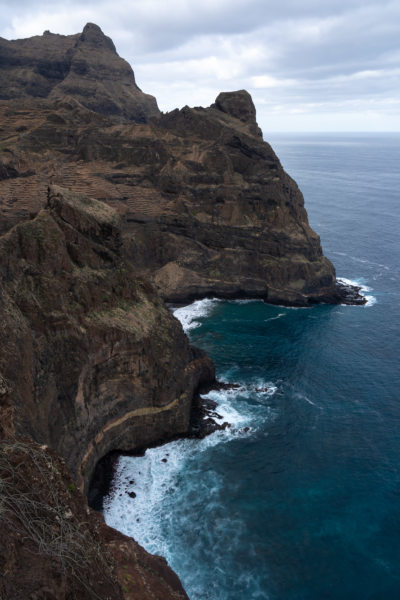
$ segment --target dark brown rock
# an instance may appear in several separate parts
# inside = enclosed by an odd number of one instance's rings
[[[15,600],[47,594],[60,600],[93,598],[112,599],[187,598],[178,579],[163,559],[149,555],[132,540],[106,527],[101,518],[87,508],[80,490],[86,491],[96,462],[112,449],[129,450],[188,432],[192,399],[198,387],[214,380],[213,364],[201,351],[191,348],[178,322],[162,304],[149,284],[138,276],[124,259],[118,215],[112,208],[95,200],[54,187],[49,189],[46,207],[32,220],[20,223],[0,239],[0,340],[0,536],[5,542],[0,552],[1,583],[0,596]],[[65,459],[74,476],[72,481],[67,469],[54,450]]]
[[[245,90],[241,90],[234,92],[223,92],[218,95],[215,102],[215,107],[225,113],[249,125],[251,132],[262,137],[262,133],[256,122],[256,110],[250,94]]]
[[[129,64],[118,55],[111,39],[105,35],[97,25],[88,22],[81,34],[66,36],[46,32],[42,35],[22,40],[10,41],[0,38],[0,99],[9,99],[27,97],[61,99],[69,96],[77,100],[84,106],[98,113],[120,120],[143,122],[160,114],[154,97],[143,93],[136,84],[133,72]]]
[[[203,403],[195,391],[214,382],[213,363],[200,351],[190,347],[179,323],[164,307],[155,290],[167,301],[182,302],[209,295],[224,297],[258,297],[274,303],[306,305],[312,302],[364,302],[357,290],[337,282],[332,264],[323,256],[319,238],[309,225],[301,192],[281,166],[271,147],[261,139],[253,103],[247,91],[221,93],[209,109],[187,107],[160,116],[155,100],[138,89],[131,67],[117,55],[113,42],[94,24],[87,24],[81,34],[62,36],[48,32],[26,40],[0,41],[0,235],[0,437],[7,448],[7,461],[0,452],[0,484],[11,485],[15,499],[31,493],[44,504],[42,519],[62,506],[62,525],[71,524],[70,532],[81,532],[90,555],[77,579],[59,557],[45,553],[39,539],[19,537],[16,513],[0,506],[0,537],[7,542],[0,551],[0,596],[17,600],[35,596],[85,600],[92,592],[113,599],[186,598],[181,585],[163,559],[149,555],[131,540],[106,527],[101,518],[88,511],[77,487],[86,491],[97,460],[116,449],[128,451],[188,433],[201,436],[229,424],[217,425],[214,404]],[[55,453],[50,461],[45,445],[57,451],[72,471],[73,481]],[[21,463],[22,444],[27,444],[30,459]],[[60,522],[49,524],[57,539]],[[24,477],[12,478],[22,465]]]
[[[323,256],[319,237],[309,226],[302,195],[295,182],[286,174],[272,149],[261,137],[251,96],[244,90],[220,93],[212,107],[175,110],[145,124],[127,124],[125,120],[142,121],[160,113],[149,111],[145,119],[134,106],[139,96],[130,66],[119,58],[111,41],[94,24],[88,24],[81,35],[69,36],[46,35],[12,42],[0,41],[3,52],[3,97],[13,97],[13,105],[0,103],[0,116],[7,145],[0,153],[0,162],[8,165],[0,189],[0,231],[36,214],[41,207],[44,188],[50,180],[109,203],[124,217],[123,235],[125,239],[128,259],[153,282],[166,301],[183,302],[210,295],[230,298],[257,297],[272,303],[307,305],[314,302],[353,302],[350,295],[336,281],[334,266]],[[40,81],[47,91],[36,95],[26,84],[26,78],[37,83],[40,71]],[[32,174],[20,178],[17,173]],[[124,89],[132,90],[125,98]]]
[[[2,315],[0,338],[7,341],[0,349],[0,369],[14,412],[14,426],[17,434],[29,434],[36,442],[48,444],[60,453],[85,490],[97,460],[112,449],[129,450],[188,431],[192,397],[199,385],[213,378],[213,366],[203,353],[191,349],[178,321],[162,305],[153,291],[121,257],[121,239],[117,213],[105,204],[52,187],[47,206],[34,220],[18,225],[0,240],[0,266]]]

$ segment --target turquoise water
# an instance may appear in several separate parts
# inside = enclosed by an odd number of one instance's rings
[[[398,600],[400,596],[400,389],[399,355],[400,343],[399,311],[400,289],[399,233],[400,229],[400,135],[362,135],[276,136],[268,138],[287,171],[296,179],[305,196],[310,222],[321,236],[325,254],[335,263],[338,275],[364,284],[369,301],[365,307],[317,306],[310,309],[292,309],[255,302],[200,301],[177,312],[194,344],[206,349],[215,362],[219,379],[242,384],[240,389],[209,394],[219,402],[218,413],[233,426],[201,441],[183,440],[147,451],[142,458],[121,457],[113,492],[105,501],[106,521],[134,537],[149,550],[164,555],[181,578],[191,600],[233,600],[256,599],[289,600],[351,599]],[[133,490],[137,496],[132,499],[125,493]]]

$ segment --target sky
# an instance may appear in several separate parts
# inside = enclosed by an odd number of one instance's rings
[[[251,94],[257,110],[257,120],[263,132],[400,131],[400,0],[69,0],[0,0],[0,37],[14,39],[40,35],[46,30],[56,33],[69,34],[80,32],[87,22],[95,22],[114,42],[119,54],[133,66],[137,83],[142,90],[155,96],[162,112],[185,106],[209,106],[220,92],[247,89]]]

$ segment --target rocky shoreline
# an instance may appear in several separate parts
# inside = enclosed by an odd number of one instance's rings
[[[103,499],[110,491],[112,480],[114,476],[116,464],[120,456],[143,456],[147,449],[155,447],[162,446],[178,439],[202,439],[216,431],[220,431],[232,426],[227,422],[219,423],[214,419],[222,419],[218,412],[218,403],[202,396],[212,390],[231,389],[235,389],[240,386],[236,384],[230,384],[216,381],[203,387],[198,391],[193,399],[192,403],[189,428],[187,432],[180,434],[171,436],[158,440],[151,444],[133,449],[129,451],[123,451],[113,450],[99,460],[96,465],[88,489],[88,505],[95,510],[102,512],[103,506]]]
[[[138,544],[105,526],[101,516],[87,507],[85,496],[99,459],[106,457],[103,475],[90,488],[90,504],[95,505],[115,459],[114,451],[130,452],[182,436],[202,437],[229,424],[217,424],[218,408],[210,401],[201,400],[199,392],[215,384],[215,367],[205,353],[191,346],[179,323],[167,309],[164,302],[183,303],[203,297],[258,298],[277,305],[308,306],[314,303],[364,304],[360,290],[337,280],[334,267],[323,254],[318,235],[310,228],[301,192],[283,168],[271,147],[262,139],[252,98],[245,90],[221,93],[209,108],[185,108],[161,115],[155,99],[138,89],[132,69],[117,53],[114,44],[96,25],[88,23],[81,33],[66,37],[48,32],[25,40],[0,40],[0,118],[1,122],[0,177],[0,484],[6,493],[0,504],[1,568],[0,597],[16,600],[50,595],[58,600],[100,598],[147,600],[188,598],[177,577],[162,558],[148,555]],[[24,499],[38,510],[33,529]],[[56,544],[60,538],[66,539],[66,549]],[[64,549],[72,559],[64,561]]]

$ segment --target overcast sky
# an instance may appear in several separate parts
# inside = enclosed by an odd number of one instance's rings
[[[246,88],[252,95],[257,109],[257,119],[265,134],[274,131],[400,131],[400,0],[61,0],[0,0],[0,36],[11,39],[41,34],[48,29],[54,33],[71,34],[82,30],[87,21],[96,23],[112,38],[120,55],[129,61],[135,72],[136,80],[141,89],[156,96],[160,109],[165,111],[184,106],[209,106],[219,92]]]

